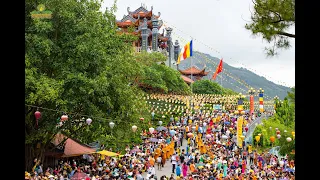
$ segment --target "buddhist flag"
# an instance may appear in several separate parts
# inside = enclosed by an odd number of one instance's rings
[[[184,60],[189,57],[192,56],[192,50],[193,52],[192,48],[193,50],[192,44],[192,40],[186,44],[183,49],[182,49],[177,61],[177,64],[180,64],[180,61]]]
[[[221,59],[217,68],[216,69],[216,70],[212,78],[213,79],[215,80],[218,73],[219,75],[220,71],[221,73],[223,69],[223,63],[222,65],[223,59]]]

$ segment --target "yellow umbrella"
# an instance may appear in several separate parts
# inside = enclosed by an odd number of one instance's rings
[[[101,154],[102,155],[109,156],[114,157],[112,156],[117,156],[120,154],[116,153],[110,151],[102,150],[104,151],[95,152]]]

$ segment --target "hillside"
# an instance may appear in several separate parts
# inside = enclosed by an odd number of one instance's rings
[[[222,86],[247,95],[248,88],[243,83],[239,83],[236,79],[240,79],[241,81],[256,89],[260,88],[264,89],[265,93],[265,99],[269,99],[277,96],[281,99],[287,96],[287,91],[290,91],[290,88],[285,86],[279,85],[272,82],[263,77],[256,74],[244,68],[236,68],[231,66],[224,62],[223,65],[224,70],[222,71],[231,75],[233,78],[230,77],[224,73],[222,73]],[[203,68],[206,64],[206,70],[210,70],[210,73],[202,79],[210,79],[212,76],[220,60],[219,58],[213,57],[208,54],[203,53],[195,51],[193,54],[193,56],[181,62],[178,69],[185,69],[189,67],[192,59],[192,64],[198,66],[196,67]],[[220,73],[216,78],[216,82],[221,83]]]

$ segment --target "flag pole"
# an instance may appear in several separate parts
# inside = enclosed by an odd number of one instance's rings
[[[223,90],[222,79],[222,71],[220,75],[221,85],[221,95]]]

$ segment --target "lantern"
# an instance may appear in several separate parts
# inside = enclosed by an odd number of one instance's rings
[[[258,135],[259,136],[255,136],[256,143],[257,142],[261,141],[260,140],[260,136]]]
[[[152,134],[154,132],[154,128],[150,127],[149,130],[150,133]]]
[[[279,129],[278,131],[277,129],[276,134],[279,135],[280,133]]]
[[[136,132],[137,128],[137,126],[135,125],[132,126],[132,131],[135,132]]]
[[[140,120],[143,121],[144,119],[145,118],[141,117]]]
[[[41,113],[38,111],[37,110],[34,114],[37,121],[41,116]]]
[[[163,118],[165,118],[164,114],[162,117]]]
[[[271,135],[270,140],[273,144],[275,140],[275,138],[276,137],[272,136]]]
[[[285,134],[287,131],[288,130],[284,130]]]
[[[258,135],[259,136],[261,136],[260,132]]]
[[[193,133],[190,132],[186,135],[190,138],[194,137],[193,136]]]
[[[277,138],[280,139],[281,137],[281,135],[279,134],[277,134]]]
[[[274,128],[276,129],[277,132],[278,130],[278,128]]]
[[[89,117],[86,121],[87,124],[90,125],[92,121],[91,117],[90,119]]]
[[[206,136],[207,139],[210,139],[211,137],[210,133],[209,135],[208,133]]]
[[[295,135],[293,135],[293,139],[295,139]]]
[[[160,126],[161,126],[163,122],[161,121],[158,122]]]
[[[269,127],[270,131],[272,128],[273,127]]]
[[[287,142],[291,142],[293,140],[289,137],[286,138]]]
[[[112,130],[115,125],[115,123],[111,122],[110,121],[109,125]]]
[[[62,115],[61,117],[61,121],[67,121],[68,120],[68,116],[66,115]]]
[[[291,133],[293,137],[295,134],[295,132],[293,131]]]

